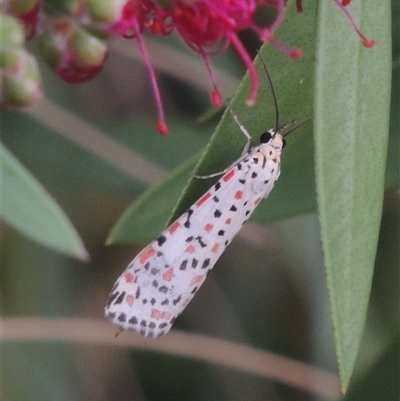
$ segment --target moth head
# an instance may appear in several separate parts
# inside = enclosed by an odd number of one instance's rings
[[[260,142],[263,144],[267,144],[273,147],[278,150],[280,150],[284,148],[286,144],[286,141],[280,133],[275,131],[274,129],[270,129],[262,134],[260,137]]]

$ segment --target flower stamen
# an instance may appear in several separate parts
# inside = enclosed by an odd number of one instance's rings
[[[137,20],[132,20],[132,28],[138,43],[139,48],[147,70],[149,75],[150,81],[152,88],[158,114],[158,118],[157,125],[158,131],[163,135],[168,134],[168,128],[165,119],[163,107],[160,93],[155,73],[148,54],[147,49],[145,45],[144,40],[139,28]]]
[[[367,48],[371,48],[375,46],[375,41],[371,39],[367,39],[361,31],[357,25],[353,17],[349,11],[345,8],[348,4],[350,4],[351,0],[342,0],[342,3],[338,0],[333,0],[335,3],[342,11],[346,16],[350,22],[354,29],[362,40],[363,45]]]
[[[238,53],[248,71],[249,76],[250,80],[250,88],[249,93],[246,100],[246,104],[250,106],[254,105],[256,100],[259,86],[259,78],[256,70],[252,61],[243,45],[237,36],[237,35],[229,31],[227,34],[230,42],[234,47]]]

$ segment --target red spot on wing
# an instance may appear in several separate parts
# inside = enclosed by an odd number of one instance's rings
[[[226,173],[222,178],[222,180],[226,182],[231,179],[234,175],[236,170],[232,169]]]
[[[154,320],[159,320],[161,315],[161,311],[157,309],[152,309],[151,314],[151,318],[156,319]]]
[[[232,220],[233,219],[229,218],[225,221],[225,224],[229,224],[227,225],[231,224]]]
[[[172,319],[171,318],[171,313],[167,312],[162,312],[161,315],[161,319],[168,320]]]
[[[134,296],[132,295],[127,295],[126,297],[126,301],[130,307],[133,305],[134,300]]]
[[[254,201],[255,205],[256,205],[260,204],[259,203],[262,199],[262,197],[258,197],[260,198],[256,199],[255,203]]]
[[[194,253],[195,251],[195,247],[194,245],[190,245],[186,248],[185,252],[190,253]]]
[[[149,258],[155,254],[155,251],[153,247],[151,246],[147,246],[140,254],[139,259],[142,264],[146,262]]]
[[[172,234],[179,228],[180,224],[178,221],[176,221],[170,225],[168,229],[168,231],[171,235]]]
[[[211,250],[212,253],[216,253],[219,249],[220,248],[220,244],[219,243],[215,243],[213,246],[213,248]]]
[[[204,277],[204,275],[199,275],[194,277],[193,277],[190,283],[190,286],[197,284],[202,281],[203,281]]]
[[[240,190],[236,192],[235,195],[235,199],[241,199],[243,196],[243,191],[240,191]]]
[[[205,201],[211,197],[210,191],[206,193],[194,204],[198,207],[200,207]]]
[[[126,282],[128,283],[132,283],[134,279],[134,276],[130,273],[126,273],[124,277]]]
[[[168,281],[168,282],[171,281],[171,280],[173,276],[173,268],[171,268],[167,270],[163,275],[163,280]]]
[[[210,232],[213,228],[214,227],[213,224],[209,223],[207,225],[206,223],[205,229],[204,227],[205,231]]]

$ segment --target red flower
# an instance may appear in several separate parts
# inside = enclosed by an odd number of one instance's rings
[[[275,40],[273,36],[276,30],[284,20],[285,12],[285,0],[194,0],[169,0],[167,9],[150,0],[127,0],[119,19],[108,26],[110,32],[126,37],[133,37],[137,39],[141,53],[149,74],[158,111],[158,129],[162,134],[166,134],[168,130],[166,125],[159,91],[154,71],[149,59],[142,35],[142,30],[148,30],[154,34],[168,35],[175,27],[189,47],[202,57],[208,71],[213,90],[211,96],[212,104],[217,107],[221,105],[221,99],[214,74],[211,65],[210,56],[222,53],[232,44],[240,56],[249,72],[251,85],[247,101],[250,105],[255,103],[259,85],[258,75],[246,50],[237,36],[238,32],[246,29],[250,29],[257,33],[261,41],[270,43],[277,48],[291,57],[296,58],[301,56],[301,50],[292,50]],[[262,6],[274,7],[279,14],[271,27],[261,27],[254,22],[254,15],[257,9]]]
[[[181,0],[172,0],[172,18],[173,24],[187,44],[202,57],[209,73],[213,88],[212,97],[212,103],[217,107],[221,103],[219,94],[209,58],[212,55],[223,53],[229,45],[233,45],[240,56],[249,72],[251,84],[250,91],[247,100],[247,104],[254,104],[257,95],[259,83],[257,74],[248,53],[237,36],[238,32],[246,29],[250,29],[257,33],[261,41],[268,42],[290,56],[295,58],[301,56],[301,51],[288,49],[273,38],[273,34],[283,21],[285,12],[285,4],[283,0],[272,1],[268,0],[206,0],[190,2]],[[259,6],[268,6],[276,8],[278,12],[277,19],[271,27],[261,27],[254,22],[254,15]]]

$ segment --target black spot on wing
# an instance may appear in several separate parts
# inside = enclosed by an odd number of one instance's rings
[[[183,261],[182,262],[180,266],[180,270],[186,270],[187,264],[188,264],[188,260],[187,259]]]
[[[118,298],[119,293],[118,291],[113,293],[109,296],[109,297],[106,304],[106,307],[109,307],[112,303],[117,296]]]
[[[159,287],[158,291],[162,293],[167,293],[168,289],[168,287],[166,286],[163,286]]]
[[[126,293],[124,290],[118,297],[115,302],[115,304],[121,304],[126,294]]]
[[[193,210],[192,209],[188,209],[187,213],[186,211],[187,217],[186,215],[187,219],[185,223],[184,224],[184,225],[186,228],[190,228],[191,225],[190,220],[191,217],[193,213]]]
[[[203,241],[201,236],[197,236],[199,237],[196,237],[196,239],[202,248],[204,248],[208,245]]]
[[[178,298],[173,299],[173,305],[175,305],[181,301],[182,297],[180,296],[176,297]]]
[[[157,238],[157,242],[160,247],[166,242],[166,237],[163,235],[162,235]]]
[[[158,275],[158,274],[160,271],[160,269],[156,268],[152,268],[150,271],[151,274],[154,275]]]
[[[126,315],[125,313],[121,313],[118,317],[117,320],[121,322],[125,322],[126,320]]]

